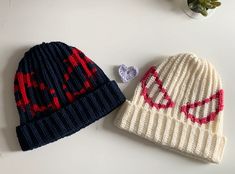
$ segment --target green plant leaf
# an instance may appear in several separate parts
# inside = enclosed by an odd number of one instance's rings
[[[191,10],[195,12],[200,13],[204,16],[207,16],[208,14],[207,10],[210,9],[214,9],[220,6],[221,4],[222,3],[217,0],[188,0],[188,5]]]
[[[199,3],[198,8],[199,11],[203,16],[207,16],[208,15],[206,7],[200,4]]]
[[[208,15],[207,10],[203,10],[200,12],[203,16],[207,16]]]
[[[220,2],[214,1],[216,2],[211,2],[211,4],[216,7],[217,7],[221,6],[221,2]]]
[[[209,3],[205,3],[205,7],[209,9],[213,9],[215,7],[213,5]]]

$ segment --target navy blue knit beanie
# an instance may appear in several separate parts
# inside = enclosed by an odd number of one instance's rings
[[[85,127],[106,115],[123,103],[126,99],[118,87],[115,81],[110,81],[103,71],[82,52],[76,48],[72,47],[60,42],[52,42],[50,43],[44,43],[35,46],[25,53],[24,57],[20,62],[15,78],[14,85],[14,90],[16,102],[20,117],[20,124],[16,129],[19,142],[23,151],[30,150],[47,144],[74,133]]]

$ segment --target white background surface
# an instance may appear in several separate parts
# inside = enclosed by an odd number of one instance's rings
[[[101,174],[116,174],[125,173],[132,174],[178,173],[183,174],[204,173],[208,174],[235,173],[234,159],[235,155],[235,114],[234,110],[235,104],[235,59],[234,55],[235,49],[235,1],[231,0],[223,1],[223,6],[216,11],[211,17],[205,20],[194,20],[189,18],[183,13],[178,4],[182,0],[73,0],[0,0],[0,174],[7,174],[47,174],[51,173],[62,174],[90,174],[94,173]],[[126,96],[130,98],[139,79],[150,64],[158,64],[165,57],[182,52],[195,52],[198,56],[208,58],[216,67],[222,76],[225,92],[225,109],[224,134],[229,138],[223,161],[220,165],[202,163],[162,149],[147,141],[136,136],[128,134],[115,128],[112,123],[117,110],[88,127],[69,137],[30,152],[21,152],[18,143],[15,132],[15,128],[19,123],[19,117],[15,105],[13,93],[13,77],[19,61],[23,55],[30,47],[43,41],[48,42],[58,40],[77,47],[96,62],[106,73],[109,77],[119,82],[116,66],[121,64],[134,65],[140,68],[140,76],[128,84],[119,84]]]

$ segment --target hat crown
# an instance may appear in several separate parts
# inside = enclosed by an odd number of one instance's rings
[[[133,100],[135,104],[143,106],[146,109],[152,109],[169,116],[173,116],[177,115],[176,119],[185,122],[191,121],[191,124],[214,124],[210,127],[214,133],[215,132],[219,131],[222,122],[223,98],[223,92],[220,77],[212,65],[206,60],[201,59],[192,54],[181,54],[170,57],[157,67],[155,66],[151,67],[145,74],[137,88]]]
[[[38,117],[49,115],[62,107],[72,102],[77,98],[84,94],[94,90],[101,85],[109,81],[107,77],[100,68],[81,51],[74,47],[69,46],[61,42],[51,42],[49,43],[44,43],[35,46],[26,52],[19,64],[19,66],[15,76],[15,95],[17,106],[21,119],[21,123],[24,123]]]

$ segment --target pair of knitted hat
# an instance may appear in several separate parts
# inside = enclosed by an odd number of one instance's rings
[[[49,43],[43,43],[32,48],[26,53],[20,63],[15,76],[14,87],[15,98],[20,117],[20,124],[16,129],[19,142],[24,151],[42,146],[74,133],[85,127],[106,115],[124,102],[125,98],[115,81],[111,81],[97,65],[80,51],[76,48],[72,47],[60,42],[53,42]]]
[[[115,81],[111,81],[98,66],[78,49],[59,42],[53,42],[49,43],[43,43],[32,48],[26,53],[20,63],[15,76],[14,87],[15,98],[20,117],[20,124],[16,129],[17,134],[22,150],[30,150],[47,144],[74,133],[85,127],[106,115],[123,103],[115,122],[118,127],[145,138],[158,144],[196,158],[211,162],[217,162],[221,161],[226,140],[223,134],[223,91],[219,75],[210,63],[195,56],[190,54],[181,54],[170,58],[165,61],[158,67],[154,66],[148,70],[137,87],[131,101],[126,100]]]
[[[169,149],[172,149],[185,155],[209,162],[213,162],[217,163],[221,161],[223,154],[226,139],[223,135],[223,91],[220,77],[214,68],[207,60],[201,59],[191,54],[181,54],[169,58],[159,65],[151,67],[145,74],[141,81],[137,86],[135,90],[134,95],[131,101],[126,101],[122,106],[115,120],[115,125],[122,129],[140,136]]]

